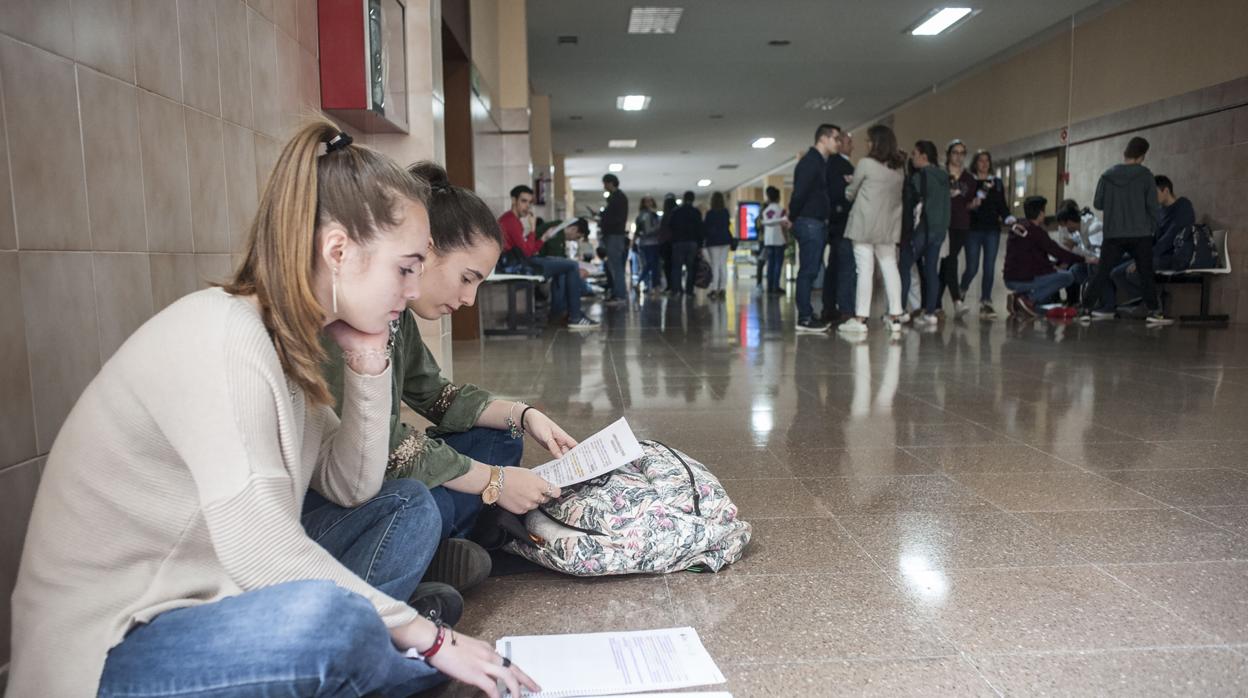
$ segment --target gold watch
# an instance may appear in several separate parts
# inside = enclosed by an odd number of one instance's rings
[[[500,498],[503,485],[503,468],[496,466],[491,466],[491,476],[489,482],[481,494],[483,502],[487,505],[495,505]]]

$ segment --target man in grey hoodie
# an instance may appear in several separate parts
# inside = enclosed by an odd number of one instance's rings
[[[1152,325],[1168,325],[1174,322],[1162,313],[1155,286],[1152,249],[1159,208],[1153,173],[1142,164],[1149,149],[1148,141],[1140,137],[1132,137],[1124,152],[1124,162],[1112,167],[1101,176],[1095,192],[1094,206],[1103,212],[1104,222],[1103,228],[1104,238],[1099,265],[1084,300],[1084,318],[1091,319],[1091,310],[1098,307],[1103,293],[1112,292],[1109,282],[1112,269],[1121,261],[1124,254],[1129,255],[1138,267],[1144,301],[1148,309],[1147,322]]]

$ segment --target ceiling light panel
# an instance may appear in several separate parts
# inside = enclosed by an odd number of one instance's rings
[[[756,149],[763,149],[769,147],[775,142],[775,138],[771,137],[759,137],[751,143],[751,146]]]
[[[651,100],[650,96],[640,95],[626,95],[617,97],[617,108],[624,111],[640,111],[648,108]]]
[[[825,97],[817,97],[809,100],[804,104],[804,108],[809,109],[827,111],[833,110],[844,102],[844,98],[840,97],[835,98]]]
[[[910,31],[913,36],[933,36],[938,35],[948,30],[971,14],[973,9],[965,7],[946,7],[933,12]]]
[[[697,183],[697,187],[704,187],[702,188],[708,187],[712,184],[712,180],[708,179],[700,179]]]
[[[610,163],[608,166],[608,171],[614,173],[622,172],[625,166],[621,163]]]
[[[608,148],[619,149],[632,149],[637,147],[637,139],[611,139],[608,143]]]
[[[683,12],[683,8],[675,7],[633,7],[630,13],[628,33],[633,34],[675,34]]]

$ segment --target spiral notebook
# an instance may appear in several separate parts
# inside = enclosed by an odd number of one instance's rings
[[[537,636],[504,637],[496,642],[498,652],[511,660],[542,686],[541,694],[523,694],[545,698],[574,698],[584,696],[608,696],[670,690],[725,683],[725,679],[692,627],[641,631]]]

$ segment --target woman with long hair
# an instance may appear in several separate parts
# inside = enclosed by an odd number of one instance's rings
[[[958,273],[958,258],[965,247],[971,225],[971,214],[981,205],[981,200],[976,197],[977,181],[965,168],[965,159],[968,147],[959,139],[955,139],[947,145],[946,166],[951,194],[951,203],[948,239],[948,255],[940,261],[940,295],[935,303],[939,309],[946,291],[954,302],[956,317],[962,317],[969,310],[966,306]]]
[[[710,207],[704,220],[706,235],[705,251],[712,271],[712,280],[707,292],[710,299],[721,299],[726,296],[727,274],[727,261],[733,242],[730,224],[730,216],[727,208],[724,193],[717,191],[711,195]]]
[[[642,269],[639,286],[644,285],[646,290],[652,297],[658,294],[661,276],[660,267],[660,242],[659,238],[661,221],[657,211],[657,206],[653,197],[648,195],[641,198],[639,206],[640,210],[635,222],[636,229],[635,240],[642,256]]]
[[[193,694],[330,694],[349,686],[359,694],[409,695],[453,676],[496,696],[499,680],[513,693],[532,682],[486,644],[429,621],[408,603],[436,546],[438,513],[426,486],[410,479],[385,481],[391,400],[391,325],[415,298],[429,248],[428,186],[385,157],[358,145],[327,120],[304,126],[280,153],[259,204],[238,271],[227,285],[186,295],[144,323],[99,371],[70,412],[49,454],[33,510],[13,602],[16,637],[9,686],[10,695],[100,696]],[[340,419],[323,372],[322,332],[338,345],[346,362]],[[326,504],[305,510],[309,488]]]
[[[961,292],[965,299],[979,269],[982,255],[982,273],[980,307],[980,316],[987,319],[997,317],[992,302],[992,294],[995,277],[995,267],[1000,244],[1002,226],[1011,216],[1006,200],[1002,181],[993,174],[993,161],[989,151],[978,151],[972,161],[970,171],[976,182],[975,198],[980,202],[970,213],[970,228],[966,241],[966,268],[961,280]]]
[[[897,248],[901,235],[902,202],[905,155],[899,151],[895,134],[890,127],[878,124],[868,129],[868,154],[858,162],[851,182],[845,191],[847,199],[853,202],[845,236],[852,241],[857,275],[856,316],[839,325],[838,331],[851,336],[866,334],[874,280],[874,263],[878,260],[884,281],[888,304],[885,326],[891,331],[900,331],[902,324],[901,282],[897,262]]]

